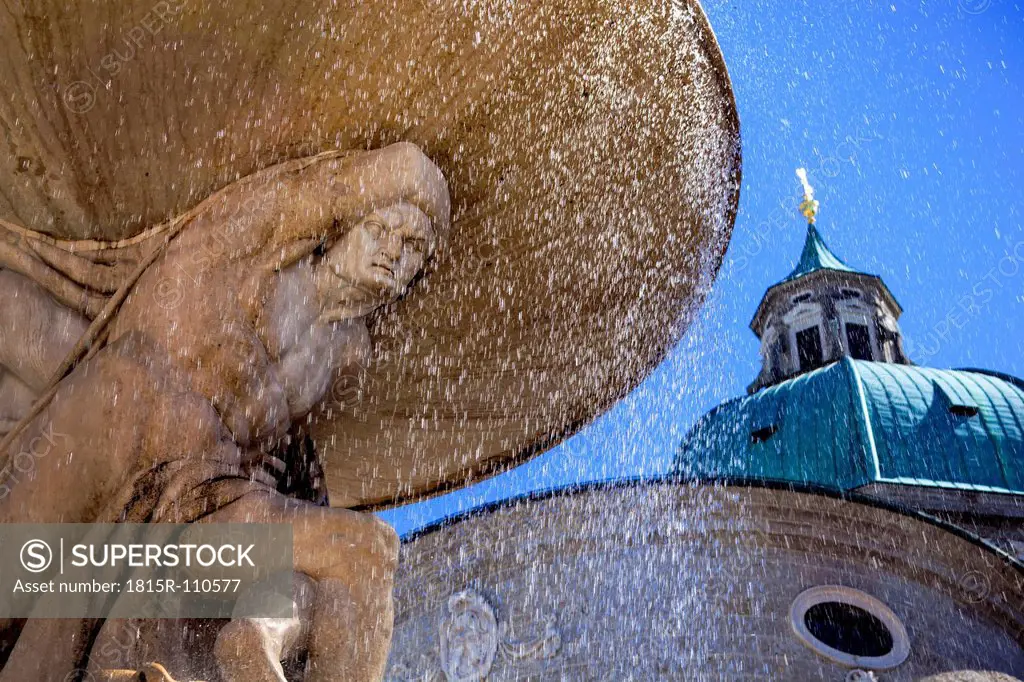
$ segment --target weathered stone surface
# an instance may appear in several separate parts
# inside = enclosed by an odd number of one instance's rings
[[[196,205],[218,188],[278,161],[332,149],[363,150],[405,140],[417,144],[439,165],[451,184],[454,216],[451,240],[412,295],[378,315],[372,327],[377,354],[360,394],[344,381],[332,390],[333,405],[309,427],[322,454],[334,505],[377,505],[468,481],[544,449],[600,412],[643,378],[681,333],[717,269],[731,228],[739,187],[738,121],[722,57],[697,2],[658,0],[628,3],[579,0],[551,5],[484,0],[460,3],[396,0],[339,4],[318,0],[201,3],[182,0],[72,4],[47,0],[13,7],[0,18],[0,36],[7,48],[0,75],[10,85],[0,103],[6,145],[0,152],[0,218],[57,238],[112,240],[131,237]],[[62,245],[89,259],[111,258],[94,244]],[[125,247],[127,259],[138,257],[138,244]]]
[[[338,4],[319,0],[201,4],[184,1],[67,4],[48,1],[12,8],[0,20],[8,57],[0,67],[11,93],[0,101],[6,146],[0,153],[0,263],[7,292],[23,291],[65,328],[49,339],[38,318],[27,333],[16,322],[25,301],[2,310],[0,383],[11,390],[0,404],[4,456],[13,456],[53,428],[66,440],[3,496],[0,521],[290,522],[296,529],[296,580],[313,592],[275,640],[266,623],[231,621],[216,636],[217,673],[225,680],[252,679],[250,651],[258,652],[261,679],[282,680],[285,649],[308,652],[307,675],[321,681],[379,679],[391,630],[391,578],[397,549],[392,531],[368,515],[285,498],[281,454],[290,443],[315,441],[335,507],[370,506],[459,484],[549,446],[603,410],[645,376],[682,332],[717,271],[735,215],[739,184],[738,122],[721,56],[697,3],[648,0],[632,7],[584,0],[553,8],[487,0],[468,4],[395,2]],[[98,676],[106,669],[88,650],[103,641],[109,622],[28,620],[0,622],[7,643],[2,680],[61,678],[86,664]],[[475,674],[478,656],[547,657],[560,647],[549,626],[537,640],[510,640],[495,622],[476,635],[501,636],[482,649],[466,637],[468,623],[484,612],[470,593],[452,603],[446,669]],[[157,658],[175,678],[190,658],[209,668],[212,654],[178,643]],[[444,234],[454,240],[428,266]],[[414,296],[403,296],[423,270]]]
[[[93,355],[78,358],[70,374],[51,366],[62,353],[44,353],[52,339],[38,337],[39,320],[4,319],[0,357],[16,359],[5,367],[17,377],[33,367],[55,382],[3,441],[0,454],[26,453],[33,466],[21,477],[5,480],[0,501],[1,523],[271,523],[292,525],[293,609],[289,619],[233,619],[217,635],[215,652],[185,642],[179,625],[152,657],[178,676],[183,666],[216,664],[222,682],[286,682],[280,661],[308,653],[306,679],[327,682],[379,681],[386,660],[392,625],[392,578],[399,546],[393,529],[371,515],[289,498],[280,490],[288,453],[282,446],[293,426],[320,402],[337,372],[358,371],[371,352],[366,317],[403,294],[448,232],[450,202],[447,184],[439,169],[412,144],[395,144],[383,149],[345,155],[327,155],[281,164],[233,185],[200,204],[151,263],[146,260],[130,295],[111,317]],[[0,621],[0,630],[20,630],[13,648],[1,651],[0,682],[70,679],[88,667],[96,675],[108,668],[92,650],[106,651],[108,623],[85,619],[47,620],[39,616],[23,622]],[[52,321],[61,305],[48,296],[30,296],[28,309]],[[33,444],[45,441],[50,433],[57,434],[44,457],[32,457]],[[163,293],[166,284],[175,283],[179,295],[168,306]],[[18,291],[36,293],[34,282]]]
[[[762,489],[686,486],[663,483],[644,486],[603,486],[499,507],[426,532],[404,544],[396,580],[396,630],[387,679],[392,682],[453,680],[442,669],[440,625],[449,617],[448,599],[469,589],[487,601],[499,625],[498,652],[485,679],[495,682],[515,679],[634,682],[661,680],[817,680],[842,682],[851,669],[822,657],[797,638],[790,622],[790,606],[808,588],[835,584],[864,592],[888,605],[904,625],[911,641],[909,657],[895,669],[875,671],[880,682],[907,682],[948,670],[985,669],[1019,675],[1024,668],[1024,575],[993,552],[921,519],[877,507],[810,494]],[[518,641],[534,645],[527,656],[512,655],[501,647]],[[465,651],[487,649],[466,644]]]
[[[1000,673],[971,671],[961,671],[922,678],[919,682],[1019,682],[1018,678]]]

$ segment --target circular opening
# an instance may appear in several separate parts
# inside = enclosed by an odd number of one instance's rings
[[[794,632],[803,643],[820,655],[845,666],[877,670],[894,668],[908,659],[911,647],[907,630],[896,614],[881,601],[859,590],[843,586],[828,585],[811,588],[798,595],[791,606],[790,617]]]
[[[811,635],[828,646],[841,652],[860,657],[882,657],[890,653],[894,645],[893,635],[880,619],[866,610],[851,604],[834,601],[828,601],[813,605],[804,613],[804,622]]]

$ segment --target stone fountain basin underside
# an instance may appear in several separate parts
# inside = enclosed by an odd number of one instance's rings
[[[441,166],[451,185],[454,221],[450,241],[412,292],[373,322],[377,358],[360,393],[339,385],[311,426],[335,506],[376,506],[459,486],[544,450],[602,412],[639,382],[678,339],[717,272],[735,218],[740,176],[739,128],[731,87],[717,43],[697,2],[575,0],[546,5],[497,1],[345,2],[290,0],[195,3],[184,0],[75,4],[49,0],[3,14],[0,26],[7,57],[0,66],[6,93],[0,104],[7,142],[0,165],[0,218],[63,239],[123,240],[188,209],[217,189],[272,163],[333,148],[366,149],[404,140],[416,143]]]

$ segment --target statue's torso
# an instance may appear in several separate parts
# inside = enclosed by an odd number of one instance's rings
[[[153,288],[167,281],[168,266],[147,274],[112,324],[109,345],[67,378],[41,419],[20,438],[23,445],[49,433],[47,456],[34,460],[34,471],[13,488],[0,515],[11,521],[98,521],[97,514],[137,474],[171,462],[214,461],[235,468],[257,449],[275,449],[275,439],[286,434],[295,420],[308,412],[327,394],[337,370],[362,366],[369,354],[369,336],[363,320],[326,324],[318,321],[319,309],[309,264],[300,263],[270,275],[259,290],[259,305],[245,295],[249,272],[243,262],[216,274],[220,285],[205,287],[203,296],[178,301],[176,306],[160,305]],[[41,494],[50,500],[46,505],[29,504]],[[48,424],[60,424],[54,436]]]
[[[290,266],[279,272],[261,272],[258,263],[243,259],[210,266],[171,250],[167,258],[155,264],[140,280],[133,295],[125,303],[112,326],[111,340],[135,331],[153,339],[177,370],[177,381],[210,400],[237,443],[247,448],[285,436],[293,421],[309,412],[328,390],[338,369],[364,365],[369,356],[370,338],[362,319],[333,323],[319,322],[320,309],[311,265],[305,261]]]

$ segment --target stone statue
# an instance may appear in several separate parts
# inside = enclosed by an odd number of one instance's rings
[[[225,188],[193,209],[167,244],[149,252],[152,259],[116,310],[82,294],[71,284],[36,275],[37,261],[9,258],[0,274],[0,431],[7,433],[41,395],[46,405],[14,436],[6,454],[21,452],[42,437],[53,441],[46,456],[35,459],[31,470],[0,488],[0,522],[245,522],[292,523],[294,533],[296,617],[287,620],[255,619],[232,621],[221,630],[214,650],[223,679],[285,681],[280,660],[300,646],[308,652],[305,680],[358,682],[382,678],[392,627],[391,585],[398,544],[393,530],[370,515],[322,506],[283,495],[277,488],[288,465],[283,454],[292,426],[317,406],[339,373],[357,373],[371,354],[366,315],[402,296],[447,232],[450,211],[447,184],[439,169],[412,144],[397,144],[377,151],[324,155],[274,166]],[[99,625],[95,622],[31,620],[25,622],[0,674],[0,681],[59,679],[82,666]],[[77,269],[110,269],[112,291],[125,276],[116,263],[83,263],[42,243],[35,245],[40,260],[76,279]],[[91,323],[105,314],[102,333],[74,369],[51,386],[47,381]]]

